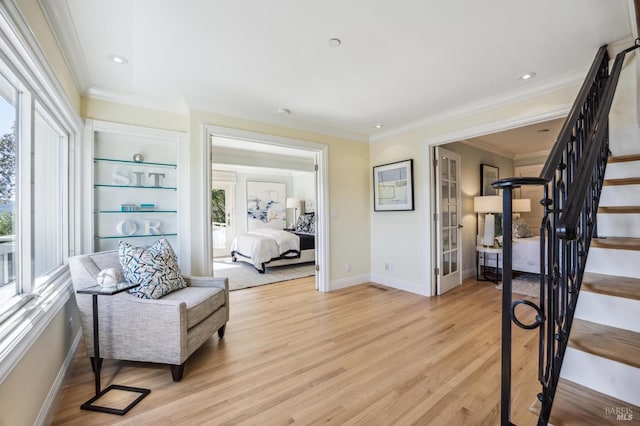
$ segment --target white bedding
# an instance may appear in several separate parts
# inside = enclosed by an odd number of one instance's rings
[[[523,238],[514,238],[512,248],[512,269],[515,271],[529,272],[539,274],[540,272],[540,239],[537,237]]]
[[[240,255],[245,258],[250,259],[250,263],[259,270],[264,270],[264,264],[269,262],[274,259],[290,257],[298,257],[300,254],[300,242],[299,237],[290,232],[280,230],[263,228],[265,229],[255,229],[247,233],[238,235],[233,241],[231,247],[232,256]]]

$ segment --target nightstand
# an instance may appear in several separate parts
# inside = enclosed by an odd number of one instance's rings
[[[502,248],[480,246],[476,246],[476,277],[477,281],[490,281],[496,283],[501,282],[501,275],[499,271],[501,270],[501,264]],[[494,266],[487,263],[489,257],[494,257],[495,255],[495,274],[491,275],[487,275],[487,268]],[[482,275],[480,271],[482,268]]]

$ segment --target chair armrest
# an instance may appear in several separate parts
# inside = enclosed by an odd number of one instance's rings
[[[228,278],[216,277],[200,277],[185,275],[183,277],[187,285],[187,286],[200,287],[216,287],[221,288],[228,292],[229,290]]]
[[[226,320],[229,321],[229,282],[228,278],[218,277],[200,277],[185,275],[183,277],[187,285],[187,286],[200,287],[215,287],[220,288],[224,290],[226,311]]]

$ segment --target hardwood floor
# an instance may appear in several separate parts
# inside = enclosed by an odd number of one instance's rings
[[[491,425],[499,423],[500,352],[500,292],[490,283],[468,280],[461,286],[441,297],[428,298],[373,284],[365,284],[325,294],[314,291],[312,277],[283,283],[231,292],[231,317],[224,339],[219,340],[216,335],[187,361],[184,378],[179,384],[172,381],[168,366],[105,360],[102,372],[103,387],[111,383],[150,388],[152,393],[124,417],[80,410],[80,405],[93,395],[93,375],[83,347],[78,351],[52,419],[52,425],[283,425],[287,424],[434,425]],[[512,419],[518,425],[535,424],[536,419],[528,410],[539,390],[537,382],[537,331],[525,331],[514,327]],[[530,321],[534,314],[523,311],[523,321]]]

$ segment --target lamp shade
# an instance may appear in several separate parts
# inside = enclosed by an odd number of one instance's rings
[[[502,197],[498,195],[493,196],[482,196],[474,197],[474,212],[479,213],[497,213],[502,212]]]
[[[480,196],[474,197],[474,212],[479,213],[502,213],[502,196],[498,195],[496,196]],[[530,199],[512,199],[512,212],[527,212],[531,211],[531,203]]]
[[[512,211],[515,212],[530,212],[531,210],[531,200],[529,199],[514,199],[512,205]]]
[[[286,208],[300,208],[300,199],[296,198],[287,198],[286,201]]]

